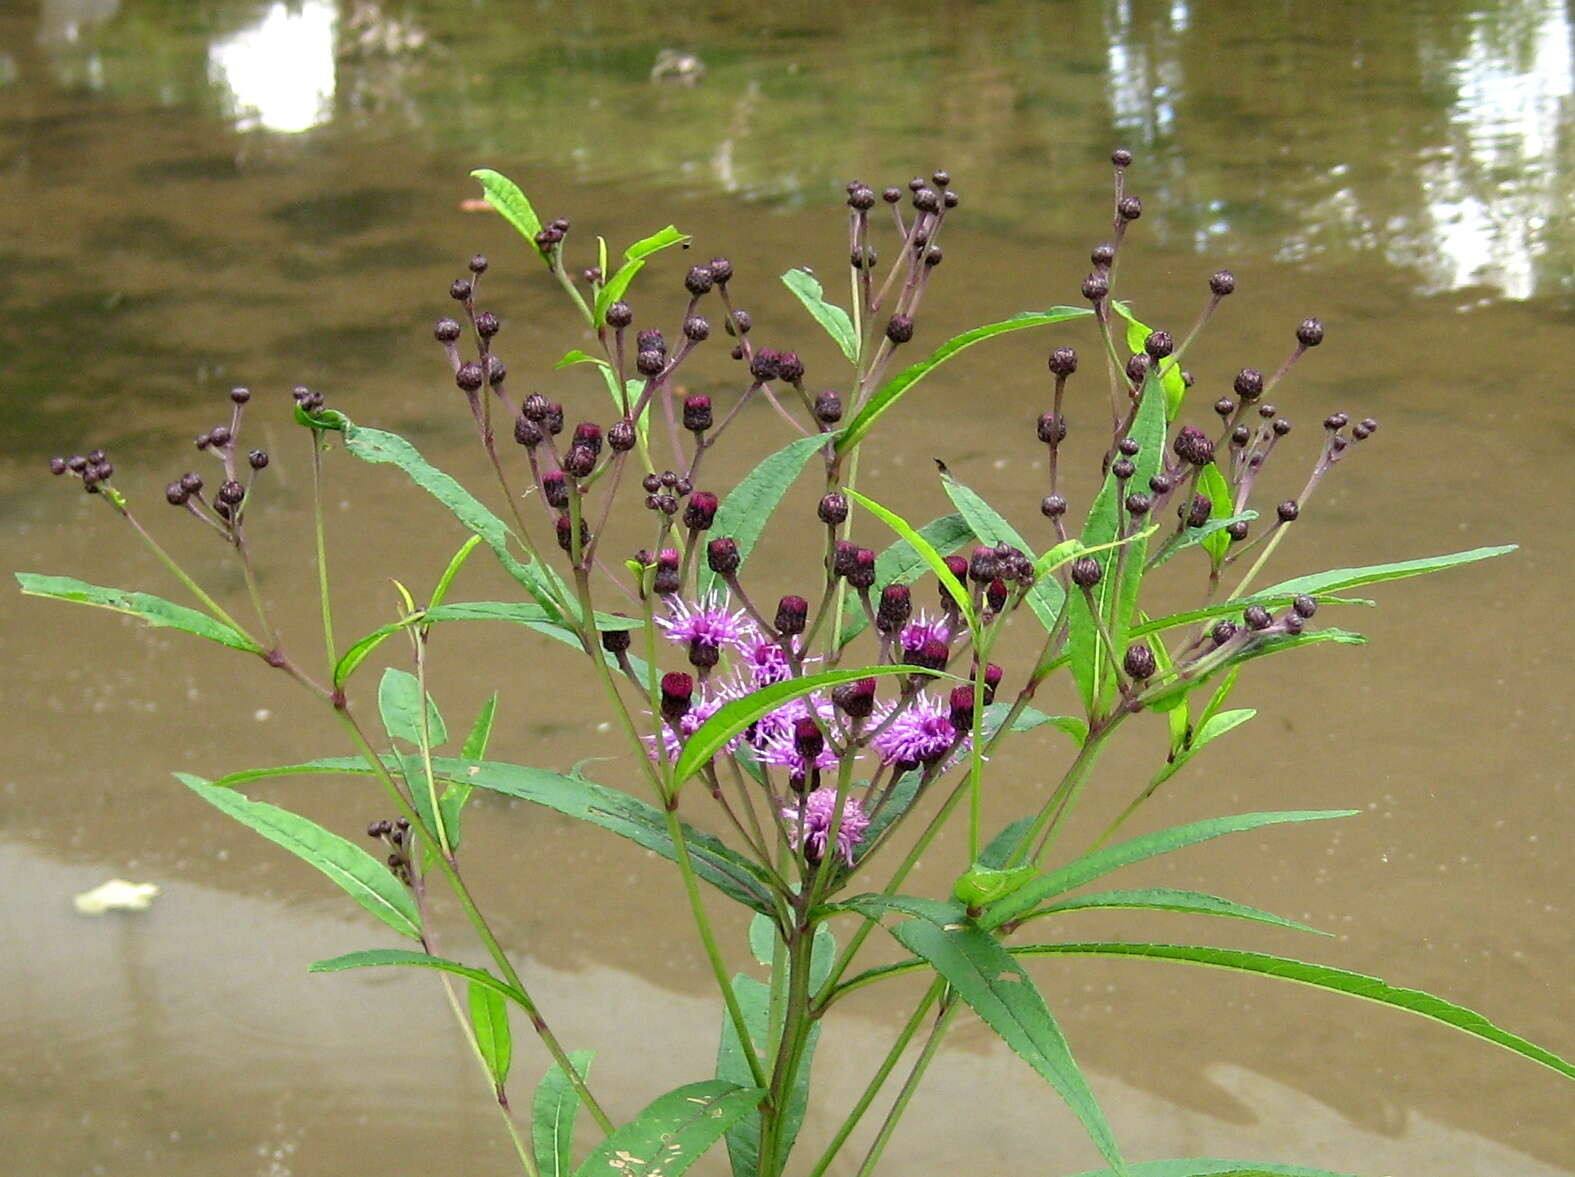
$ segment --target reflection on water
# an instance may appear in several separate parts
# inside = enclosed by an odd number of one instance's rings
[[[311,0],[286,5],[282,0],[269,6],[258,22],[215,40],[209,51],[209,76],[214,86],[225,91],[225,105],[238,130],[259,129],[276,132],[303,132],[325,121],[331,116],[335,87],[336,4],[331,0]]]

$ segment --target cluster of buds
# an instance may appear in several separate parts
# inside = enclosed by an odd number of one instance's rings
[[[385,861],[393,876],[407,886],[412,886],[414,878],[414,868],[411,852],[410,821],[402,816],[394,819],[382,819],[371,822],[367,828],[367,836],[383,843],[387,850]]]
[[[100,493],[100,487],[108,487],[115,469],[102,449],[95,449],[84,455],[74,455],[68,458],[56,456],[50,459],[49,467],[52,474],[58,476],[69,474],[79,478],[86,493]]]

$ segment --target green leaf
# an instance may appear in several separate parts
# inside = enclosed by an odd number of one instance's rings
[[[533,252],[539,252],[535,243],[535,237],[541,230],[542,226],[531,204],[517,185],[512,181],[492,169],[476,169],[469,174],[481,184],[486,201],[504,217],[526,240]]]
[[[685,1085],[656,1099],[632,1121],[615,1129],[574,1173],[578,1177],[678,1177],[765,1096],[765,1090],[713,1079]]]
[[[1204,946],[1114,942],[1110,943],[1063,943],[1016,947],[1011,950],[1013,956],[1089,955],[1138,957],[1173,961],[1263,975],[1356,997],[1416,1013],[1508,1049],[1575,1080],[1575,1064],[1546,1049],[1498,1027],[1482,1015],[1423,991],[1393,986],[1377,978],[1324,965],[1242,950]]]
[[[483,704],[474,723],[463,744],[461,756],[467,760],[480,760],[484,758],[495,718],[498,696],[496,690]]]
[[[506,1083],[511,1063],[512,1045],[506,1000],[496,989],[472,981],[468,988],[468,1002],[472,1026],[478,1050],[497,1088],[501,1091]]]
[[[580,349],[571,349],[553,365],[554,370],[560,370],[575,365],[587,363],[597,365],[605,369],[610,369],[610,365],[603,359],[589,354]]]
[[[1321,935],[1331,935],[1309,925],[1207,893],[1166,888],[1146,888],[1092,893],[1061,900],[1035,911],[1033,917],[1080,910],[1136,909],[1223,916],[1269,924]]]
[[[1277,584],[1234,602],[1239,607],[1252,603],[1263,603],[1264,598],[1337,592],[1370,584],[1408,578],[1507,554],[1516,550],[1519,545],[1499,545],[1398,562],[1332,570],[1298,577]]]
[[[1229,537],[1220,535],[1231,525],[1238,522],[1252,522],[1259,514],[1251,509],[1234,515],[1229,514],[1214,516],[1200,528],[1184,527],[1177,533],[1173,533],[1149,560],[1145,571],[1153,571],[1167,562],[1178,553],[1201,542],[1212,556],[1216,548],[1222,550],[1228,546]],[[1205,543],[1214,540],[1218,543]]]
[[[977,630],[977,616],[968,590],[948,569],[941,554],[922,537],[907,520],[849,487],[845,492],[847,496],[860,504],[895,531],[925,562],[936,575],[942,588],[953,598],[971,630]]]
[[[855,365],[858,361],[859,343],[849,314],[841,307],[824,299],[822,284],[812,273],[803,269],[792,269],[781,275],[781,280],[799,300],[839,347],[849,362]]]
[[[412,614],[395,622],[386,624],[362,637],[349,647],[335,665],[332,676],[335,687],[343,687],[368,656],[389,637],[419,623],[421,619],[421,614]]]
[[[526,1009],[530,1007],[524,996],[512,986],[485,971],[415,950],[386,948],[361,951],[314,962],[308,968],[309,973],[327,973],[367,967],[412,967],[427,968],[445,972],[465,978],[474,984],[488,988]]]
[[[1167,421],[1173,421],[1177,416],[1186,393],[1186,385],[1181,373],[1177,359],[1171,357],[1160,364],[1161,380],[1165,396]],[[1134,317],[1129,306],[1120,300],[1111,300],[1112,307],[1127,321],[1126,342],[1129,349],[1133,354],[1144,353],[1146,339],[1153,329]]]
[[[813,1058],[820,1034],[821,1022],[817,1020],[809,1028],[799,1066],[789,1093],[781,1133],[781,1146],[784,1156],[790,1151],[800,1128],[806,1108]],[[756,979],[739,973],[733,980],[733,990],[752,1040],[757,1043],[770,1042],[769,1012],[770,986]],[[734,1177],[754,1177],[758,1172],[758,1156],[761,1128],[759,1109],[752,1109],[727,1131],[726,1142]],[[716,1078],[747,1087],[752,1079],[752,1073],[732,1019],[724,1013],[717,1059]],[[768,1074],[770,1069],[767,1059],[761,1060]],[[811,993],[817,987],[812,978]],[[817,935],[816,950],[821,947]]]
[[[931,568],[925,558],[905,539],[897,539],[877,556],[875,583],[882,586],[893,583],[909,584]],[[973,539],[973,530],[961,514],[952,514],[937,518],[918,530],[919,537],[942,556],[949,555]],[[845,621],[839,644],[845,646],[867,627],[869,621],[861,609],[850,613]]]
[[[1197,485],[1197,493],[1207,496],[1211,503],[1210,522],[1217,525],[1207,536],[1201,536],[1198,540],[1216,564],[1222,560],[1231,542],[1229,535],[1222,530],[1234,518],[1231,488],[1216,462],[1211,462],[1200,470]],[[1203,531],[1187,527],[1186,531]]]
[[[385,669],[379,687],[378,700],[381,717],[385,728],[391,738],[396,738],[418,746],[422,744],[421,689],[417,677],[393,666]],[[439,747],[447,741],[447,729],[436,706],[428,694],[427,699],[427,723],[431,747]]]
[[[860,442],[879,419],[928,374],[955,355],[980,341],[1010,332],[1088,316],[1093,313],[1087,308],[1053,307],[1043,312],[1022,312],[1006,320],[982,326],[956,336],[944,343],[926,358],[912,365],[888,381],[874,394],[846,428],[837,444],[838,454],[845,453]]]
[[[959,481],[943,468],[941,474],[943,488],[953,503],[968,522],[981,544],[993,546],[1003,543],[1011,544],[1033,560],[1033,549],[1014,528],[977,493]],[[1037,576],[1025,599],[1048,633],[1058,624],[1065,597],[1060,581],[1051,576]]]
[[[779,937],[775,921],[769,916],[763,913],[756,913],[751,919],[748,931],[748,941],[751,953],[759,964],[767,967],[771,965]]]
[[[893,927],[892,934],[902,945],[929,963],[1000,1037],[1057,1091],[1082,1123],[1093,1142],[1118,1173],[1127,1173],[1116,1139],[1060,1029],[1031,978],[992,935],[971,923],[942,927],[925,920],[911,920]]]
[[[722,706],[687,739],[674,769],[674,788],[681,786],[722,750],[736,736],[769,712],[810,693],[867,677],[900,676],[931,673],[914,666],[888,666],[830,671],[786,680],[761,687]]]
[[[1015,718],[1009,730],[1015,733],[1030,731],[1047,724],[1052,725],[1064,732],[1080,747],[1086,741],[1088,729],[1086,721],[1077,716],[1050,716],[1030,707],[1024,706]],[[983,725],[985,736],[992,736],[1001,722],[1010,711],[1013,704],[999,702],[986,706]]]
[[[1048,898],[1054,897],[1127,865],[1231,833],[1248,831],[1270,825],[1325,820],[1355,815],[1356,810],[1264,812],[1214,818],[1164,829],[1090,853],[1045,874],[1000,903],[992,905],[979,922],[986,928],[996,928],[1023,915]]]
[[[630,245],[624,252],[625,261],[597,292],[594,304],[595,324],[603,324],[607,307],[623,297],[633,279],[644,266],[644,259],[666,248],[691,239],[671,225]]]
[[[500,621],[533,626],[541,623],[555,623],[552,612],[538,605],[514,602],[477,601],[446,604],[426,611],[421,617],[423,621],[434,624],[442,622],[467,620]],[[642,619],[597,611],[595,615],[596,628],[601,632],[637,630],[644,627]]]
[[[1189,746],[1194,750],[1198,749],[1222,735],[1253,718],[1256,714],[1256,709],[1238,709],[1213,714],[1203,722],[1193,736]]]
[[[534,1095],[531,1126],[533,1149],[541,1177],[570,1177],[573,1171],[572,1154],[574,1125],[581,1102],[579,1095],[562,1066],[555,1062],[546,1072]],[[583,1080],[589,1072],[595,1051],[582,1050],[569,1053],[570,1062]]]
[[[262,649],[233,627],[206,614],[174,603],[153,595],[94,585],[73,578],[18,571],[15,575],[23,594],[104,608],[135,617],[151,626],[177,629],[249,653],[263,653]]]
[[[1031,863],[1012,868],[992,867],[981,862],[975,864],[955,881],[952,891],[954,898],[973,909],[1004,898],[1028,882],[1038,871]]]
[[[1246,605],[1257,603],[1271,609],[1289,604],[1295,599],[1296,593],[1276,593],[1271,595],[1258,594],[1248,597],[1147,620],[1133,626],[1128,635],[1129,639],[1135,639],[1155,633],[1225,616],[1239,617]],[[1320,605],[1372,606],[1376,603],[1368,599],[1339,597],[1310,594],[1315,596]]]
[[[1139,538],[1119,549],[1106,548],[1090,557],[1098,561],[1103,575],[1092,591],[1095,606],[1105,618],[1117,648],[1114,657],[1120,661],[1143,574],[1147,541]],[[1072,592],[1068,610],[1071,668],[1085,706],[1092,716],[1114,695],[1114,684],[1104,642],[1083,591]],[[1139,444],[1132,485],[1145,485],[1159,470],[1163,456],[1166,430],[1162,399],[1152,395],[1158,386],[1150,373],[1129,436]],[[1117,540],[1125,513],[1123,485],[1109,472],[1091,507],[1080,538],[1087,549],[1100,548]],[[1113,569],[1120,563],[1119,584]]]
[[[732,538],[737,545],[741,564],[747,559],[782,498],[814,454],[823,450],[830,436],[821,434],[797,439],[763,460],[728,493],[718,509],[710,534],[714,537]],[[699,574],[699,588],[702,596],[716,589],[720,579],[706,566]]]
[[[1351,1177],[1353,1175],[1326,1170],[1272,1163],[1211,1158],[1186,1158],[1150,1161],[1128,1166],[1129,1177]],[[1110,1169],[1083,1172],[1076,1177],[1114,1177]]]
[[[201,798],[322,872],[364,908],[397,932],[418,940],[421,936],[419,912],[408,890],[393,876],[388,867],[354,843],[297,814],[264,802],[254,801],[229,788],[219,786],[187,773],[176,773],[177,778]]]
[[[374,464],[393,464],[405,472],[415,483],[443,504],[468,530],[482,537],[506,571],[528,590],[533,598],[556,619],[566,615],[578,618],[578,607],[569,589],[550,567],[536,562],[521,563],[509,549],[507,525],[450,476],[430,465],[412,445],[397,434],[361,427],[343,418],[342,429],[346,448],[359,459]]]
[[[968,919],[966,909],[957,901],[899,894],[861,894],[827,907],[832,910],[851,910],[876,923],[889,914],[902,914],[924,920],[942,928],[958,925]]]

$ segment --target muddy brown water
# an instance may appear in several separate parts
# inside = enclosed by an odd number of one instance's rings
[[[436,463],[487,489],[468,423],[426,332],[450,280],[476,248],[496,259],[486,283],[515,379],[602,415],[593,379],[550,362],[581,339],[548,283],[498,220],[458,211],[478,163],[516,175],[544,211],[621,244],[670,220],[734,260],[763,341],[800,347],[818,384],[835,361],[773,277],[792,263],[841,274],[840,183],[948,166],[963,197],[921,325],[921,343],[1027,307],[1073,301],[1103,214],[1106,151],[1129,142],[1145,206],[1120,281],[1149,321],[1184,329],[1217,265],[1242,281],[1196,353],[1199,411],[1242,364],[1275,365],[1303,314],[1321,314],[1330,334],[1277,397],[1299,428],[1261,503],[1294,493],[1331,408],[1380,417],[1381,434],[1340,468],[1275,560],[1282,574],[1514,540],[1514,557],[1373,592],[1382,607],[1341,617],[1373,644],[1313,649],[1250,668],[1237,698],[1261,712],[1158,795],[1136,828],[1248,809],[1354,807],[1359,818],[1220,841],[1133,873],[1133,881],[1214,890],[1327,928],[1333,939],[1088,913],[1066,936],[1196,939],[1309,956],[1444,994],[1561,1053],[1571,1054],[1569,627],[1571,457],[1571,16],[1556,2],[1290,6],[1209,4],[798,5],[739,15],[734,6],[359,6],[47,0],[0,7],[1,498],[5,564],[179,595],[107,510],[42,472],[48,455],[103,444],[158,534],[237,610],[245,594],[213,543],[159,502],[233,383],[256,389],[248,439],[275,453],[254,518],[267,596],[305,657],[315,651],[306,454],[284,410],[293,383],[317,386],[355,420],[405,430]],[[385,940],[313,872],[205,808],[171,779],[346,752],[333,725],[260,664],[101,614],[15,597],[0,616],[7,721],[0,797],[0,1170],[24,1175],[506,1172],[511,1155],[431,979],[399,975],[306,976],[306,962]],[[1537,1065],[1404,1014],[1272,983],[1163,965],[1071,961],[1036,972],[1131,1156],[1253,1156],[1363,1172],[1542,1177],[1575,1172],[1569,1087]],[[601,1048],[596,1084],[616,1114],[711,1068],[718,1011],[667,865],[595,830],[486,797],[469,825],[472,881],[567,1043]],[[923,386],[870,447],[864,485],[920,518],[945,510],[930,461],[937,456],[1037,536],[1044,348],[1093,338],[1071,329],[984,344]],[[956,1032],[888,1158],[892,1172],[1074,1172],[1098,1160],[1053,1095],[976,1023]],[[437,645],[433,684],[453,726],[501,690],[496,755],[624,782],[633,778],[581,669],[533,636],[456,626]],[[391,576],[429,585],[462,536],[388,471],[331,462],[328,505],[343,635],[392,617]],[[895,990],[851,999],[826,1036],[805,1141],[824,1139],[902,1015]],[[1029,807],[1070,757],[1056,737],[1030,734],[996,763],[989,810],[997,822]],[[1101,765],[1078,835],[1085,839],[1138,788],[1163,744],[1161,724],[1143,721]],[[352,783],[313,780],[252,787],[348,832],[381,813],[379,799]],[[758,553],[763,596],[798,588],[814,490],[804,485]],[[70,896],[117,874],[164,888],[150,912],[93,921],[74,914]],[[709,476],[733,479],[784,439],[779,421],[750,412]],[[683,258],[653,263],[635,302],[673,319]],[[666,47],[695,52],[708,68],[694,86],[651,84],[650,66]],[[475,600],[507,595],[511,584],[477,558],[460,584]],[[1097,425],[1102,384],[1094,371],[1074,383],[1073,421]],[[737,382],[717,355],[687,378],[726,402]],[[744,920],[715,903],[716,922],[741,966]],[[925,864],[925,883],[943,888],[960,850],[954,843]],[[521,1036],[515,1087],[525,1092],[544,1060]],[[1174,569],[1165,592],[1190,602],[1196,570]]]

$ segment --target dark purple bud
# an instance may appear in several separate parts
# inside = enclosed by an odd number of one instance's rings
[[[1292,429],[1292,423],[1287,419],[1282,417],[1275,419],[1272,423],[1271,428],[1274,434],[1278,437],[1282,437],[1288,434]]]
[[[1259,605],[1251,605],[1244,610],[1243,619],[1250,630],[1261,630],[1269,626],[1272,622],[1272,617],[1267,609]]]
[[[795,352],[787,351],[780,353],[778,363],[778,378],[795,385],[801,383],[804,373],[804,366],[799,356]]]
[[[68,467],[67,463],[65,459],[57,456],[50,459],[49,464],[49,468],[52,474],[57,476],[62,475],[67,471]]]
[[[1053,494],[1044,497],[1041,504],[1041,512],[1048,518],[1054,519],[1058,518],[1066,513],[1068,506],[1066,499],[1058,494]]]
[[[1236,280],[1233,274],[1227,270],[1221,270],[1214,273],[1209,279],[1209,286],[1212,293],[1219,297],[1225,297],[1234,292],[1236,285]]]
[[[741,308],[735,308],[724,324],[725,332],[730,335],[745,335],[752,329],[752,319],[748,311]]]
[[[597,455],[590,447],[582,445],[573,445],[563,459],[564,472],[578,479],[587,477],[594,471]]]
[[[488,383],[495,388],[503,384],[507,376],[507,367],[503,360],[497,356],[489,354],[485,359],[485,369]]]
[[[884,188],[882,195],[882,199],[889,204],[894,204],[900,201],[902,197],[901,189],[893,186]]]
[[[1117,214],[1123,220],[1129,222],[1138,219],[1142,214],[1143,209],[1141,199],[1134,195],[1126,195],[1117,203]]]
[[[1259,370],[1252,368],[1244,368],[1236,375],[1233,386],[1235,393],[1245,402],[1250,403],[1262,394],[1264,383],[1263,375]]]
[[[1083,280],[1081,289],[1083,297],[1093,302],[1097,302],[1105,298],[1109,292],[1109,280],[1103,273],[1096,272],[1090,274]]]
[[[1318,602],[1311,596],[1304,593],[1295,597],[1292,603],[1292,607],[1295,614],[1303,619],[1310,619],[1316,612],[1318,608]]]
[[[478,253],[474,255],[470,260],[468,266],[471,272],[478,275],[483,273],[487,270],[489,262],[486,256]]]
[[[712,428],[713,422],[712,402],[708,395],[694,394],[686,397],[683,403],[683,427],[691,432],[702,433]]]
[[[1130,437],[1123,437],[1119,442],[1117,447],[1120,454],[1129,458],[1137,455],[1141,450],[1141,443],[1134,438]]]
[[[876,629],[883,634],[894,634],[901,630],[908,622],[912,616],[911,591],[907,585],[895,583],[886,586],[882,592],[876,615]]]
[[[887,340],[896,345],[904,344],[912,339],[914,332],[914,322],[912,318],[906,315],[899,314],[893,316],[888,322],[885,329]]]
[[[974,548],[968,563],[968,577],[978,583],[987,583],[997,578],[1000,570],[1000,562],[993,547],[981,546]]]
[[[673,549],[663,549],[658,553],[653,586],[654,591],[660,595],[670,595],[678,592],[680,587],[680,568],[678,552]]]
[[[555,529],[557,541],[562,550],[572,554],[574,534],[571,517],[568,513],[559,515],[555,522]],[[590,539],[590,529],[582,518],[578,531],[579,544],[582,554]]]
[[[837,526],[844,522],[848,516],[849,510],[849,504],[846,496],[838,492],[831,492],[822,497],[818,506],[818,516],[822,522],[830,526]]]
[[[577,425],[572,438],[572,445],[579,446],[586,446],[599,456],[602,445],[602,431],[598,425],[589,422]]]
[[[934,213],[939,211],[941,204],[940,195],[933,189],[926,186],[920,188],[913,193],[912,201],[915,208],[922,212]]]
[[[824,424],[835,424],[841,420],[843,415],[843,404],[840,395],[831,389],[817,395],[814,404],[814,414],[817,420]]]
[[[472,293],[472,287],[470,281],[463,279],[456,279],[451,285],[449,293],[452,299],[463,302],[469,299]]]
[[[1078,586],[1085,589],[1091,588],[1099,582],[1102,576],[1102,567],[1097,559],[1085,556],[1073,561],[1070,570],[1071,580]]]
[[[1144,349],[1147,355],[1154,359],[1162,359],[1172,354],[1175,345],[1172,337],[1168,332],[1161,330],[1152,331],[1144,340]]]
[[[460,389],[468,393],[474,393],[482,387],[485,381],[484,373],[480,364],[475,362],[466,362],[456,371],[455,382]]]
[[[1222,397],[1215,402],[1214,409],[1217,415],[1223,418],[1229,417],[1235,410],[1236,406],[1235,402],[1229,397]]]
[[[516,419],[514,427],[514,438],[518,444],[532,448],[540,444],[544,437],[542,430],[536,423],[522,414]]]
[[[988,663],[985,668],[984,681],[984,701],[987,706],[994,702],[996,691],[1003,677],[1003,668],[993,663]]]
[[[734,272],[732,263],[728,258],[721,256],[712,258],[707,267],[711,272],[714,283],[718,285],[725,285],[731,278]]]
[[[949,572],[957,584],[965,586],[968,568],[968,560],[956,554],[943,558]],[[943,589],[943,600],[949,602],[951,597]]]
[[[1343,428],[1349,421],[1348,413],[1340,412],[1336,412],[1325,418],[1324,423],[1325,428],[1332,431]]]
[[[727,537],[720,537],[710,541],[707,547],[707,559],[710,570],[718,575],[726,577],[735,574],[741,563],[741,557],[735,540]]]
[[[631,631],[624,629],[609,629],[601,631],[600,638],[603,649],[609,653],[616,655],[626,652],[631,647]]]
[[[875,677],[869,677],[841,684],[831,691],[832,703],[851,719],[867,719],[873,712],[876,698],[877,684]]]
[[[182,476],[179,481],[182,488],[188,495],[199,493],[203,488],[204,483],[200,475],[193,472],[188,472]]]
[[[714,275],[710,268],[702,265],[694,265],[688,271],[684,280],[686,290],[692,295],[698,297],[707,293],[711,290],[714,283]]]
[[[232,506],[239,504],[245,498],[245,488],[240,482],[233,480],[225,480],[219,487],[216,496],[219,502]]]
[[[607,438],[608,444],[613,451],[619,453],[627,452],[635,447],[637,436],[635,426],[627,417],[613,423],[607,431]]]
[[[636,369],[642,375],[648,378],[654,378],[661,373],[665,365],[665,357],[663,353],[655,349],[646,349],[638,352],[636,359]]]
[[[269,464],[270,459],[268,454],[264,451],[260,449],[254,449],[248,453],[248,463],[253,470],[260,470],[266,468]]]
[[[1198,494],[1193,497],[1187,509],[1186,518],[1186,525],[1191,528],[1201,528],[1210,520],[1213,505],[1211,499],[1207,495]]]
[[[1091,252],[1090,257],[1091,263],[1097,268],[1109,268],[1113,262],[1116,254],[1116,249],[1113,243],[1103,242],[1095,246]]]
[[[1078,358],[1076,351],[1070,347],[1058,347],[1050,353],[1048,364],[1049,369],[1052,374],[1063,377],[1068,376],[1077,370]]]
[[[853,564],[847,574],[849,585],[858,590],[865,591],[873,586],[876,574],[876,555],[872,549],[860,547],[856,551]]]
[[[694,342],[703,342],[708,338],[711,330],[709,321],[705,317],[696,315],[688,317],[684,322],[682,330],[686,338]]]
[[[166,490],[166,499],[172,506],[184,506],[190,497],[178,480],[167,485]]]
[[[779,373],[781,356],[776,350],[767,348],[760,348],[755,351],[750,362],[750,372],[753,378],[762,382],[776,379]]]
[[[1129,149],[1123,148],[1117,148],[1112,152],[1111,161],[1116,167],[1124,169],[1132,164],[1133,160],[1133,154]]]
[[[968,731],[973,726],[975,709],[975,692],[973,686],[964,684],[953,688],[949,697],[949,720],[957,733]]]
[[[785,636],[795,636],[803,633],[807,625],[808,603],[803,597],[791,595],[781,597],[776,613],[774,624],[776,631]]]
[[[1112,473],[1119,482],[1124,482],[1131,478],[1135,472],[1135,465],[1130,459],[1122,457],[1113,462],[1110,469]]]
[[[229,427],[222,425],[217,425],[208,434],[210,444],[215,447],[222,448],[229,445],[232,440],[232,436]],[[102,451],[95,451],[88,456],[89,463],[94,464],[102,458]]]
[[[1239,448],[1246,446],[1251,436],[1251,430],[1245,425],[1238,425],[1231,430],[1230,439],[1232,445]]]
[[[805,715],[797,720],[794,727],[794,749],[807,764],[812,764],[825,749],[825,735],[814,718]]]
[[[544,496],[549,505],[561,511],[568,508],[570,496],[564,471],[551,469],[542,476],[542,487]]]
[[[1123,668],[1132,679],[1141,682],[1153,676],[1157,667],[1155,654],[1147,644],[1138,644],[1129,647],[1126,651],[1123,660]]]
[[[501,329],[500,321],[495,314],[489,311],[483,311],[476,314],[474,321],[476,331],[481,338],[489,339],[495,336]]]
[[[1037,434],[1040,441],[1053,446],[1058,444],[1067,436],[1067,427],[1064,415],[1059,415],[1049,412],[1040,415],[1037,424]]]
[[[1211,637],[1217,647],[1226,644],[1237,633],[1237,626],[1231,621],[1227,619],[1217,622],[1211,631]]]
[[[832,560],[834,576],[845,577],[849,575],[855,567],[859,550],[858,545],[848,540],[839,540],[834,544]]]
[[[943,670],[949,658],[949,650],[946,643],[940,639],[932,637],[926,640],[918,650],[910,651],[906,657],[907,663],[923,668],[933,670]]]
[[[1232,542],[1240,542],[1247,537],[1249,530],[1249,523],[1243,519],[1227,525],[1225,529],[1226,533]]]
[[[542,422],[548,433],[554,436],[562,433],[564,426],[564,412],[563,407],[560,403],[548,402]]]
[[[1293,500],[1286,500],[1276,506],[1276,514],[1280,521],[1286,523],[1293,522],[1299,517],[1299,504]]]
[[[1305,348],[1317,347],[1324,339],[1324,328],[1320,320],[1316,318],[1306,318],[1297,326],[1296,337],[1300,345]]]
[[[1173,487],[1173,482],[1170,477],[1161,473],[1150,478],[1149,483],[1150,490],[1157,496],[1162,496],[1169,493]]]
[[[1184,426],[1178,433],[1173,443],[1173,451],[1185,461],[1193,465],[1201,467],[1212,461],[1214,452],[1214,443],[1202,430],[1192,426]]]
[[[1008,597],[1008,589],[1004,579],[997,578],[990,582],[986,591],[986,601],[990,609],[995,612],[1000,612],[1004,607]]]
[[[626,302],[619,300],[609,304],[603,316],[608,325],[617,329],[624,329],[631,325],[633,320],[633,312],[631,306]]]
[[[661,714],[671,723],[676,723],[691,709],[694,686],[694,679],[688,673],[674,671],[664,675],[661,681]]]
[[[1126,496],[1125,505],[1129,513],[1135,517],[1141,517],[1148,512],[1152,504],[1150,495],[1140,492],[1134,492]]]
[[[720,648],[715,642],[700,636],[690,638],[687,653],[688,658],[692,666],[703,671],[715,667],[720,660]]]
[[[1293,612],[1282,618],[1281,624],[1285,633],[1294,636],[1302,633],[1306,623],[1303,618]]]
[[[1146,377],[1152,362],[1146,353],[1136,353],[1129,357],[1125,370],[1128,379],[1134,384],[1140,384]]]
[[[690,495],[684,514],[684,525],[692,529],[705,530],[712,526],[719,504],[717,496],[713,493],[702,491],[695,491]]]
[[[1376,430],[1376,421],[1370,417],[1359,422],[1352,427],[1352,435],[1355,440],[1364,440]]]
[[[850,207],[858,211],[866,211],[872,208],[877,198],[873,190],[863,185],[859,185],[850,191],[847,202]]]
[[[229,396],[232,402],[237,405],[244,405],[248,403],[251,398],[251,394],[250,390],[244,387],[235,387],[230,390]]]

